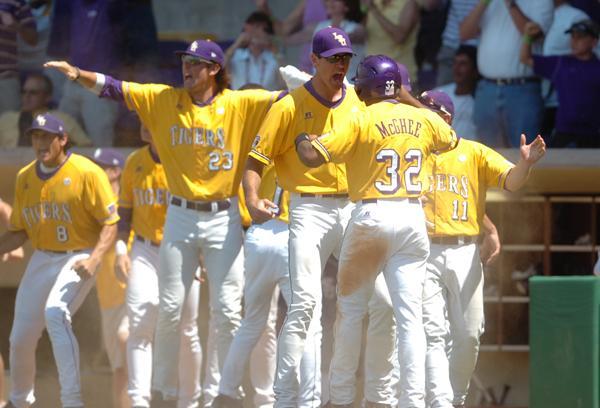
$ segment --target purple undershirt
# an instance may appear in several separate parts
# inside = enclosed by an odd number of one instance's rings
[[[57,173],[68,160],[70,158],[71,152],[67,152],[67,156],[63,162],[57,167],[52,171],[48,173],[42,171],[41,168],[41,162],[38,160],[35,167],[37,176],[42,180],[46,181],[46,180],[50,179],[53,175]]]
[[[344,83],[342,86],[342,96],[336,102],[329,101],[325,99],[317,93],[312,84],[312,80],[308,80],[304,85],[304,86],[311,95],[317,99],[320,103],[329,108],[335,108],[339,106],[344,99],[346,94],[346,87]]]

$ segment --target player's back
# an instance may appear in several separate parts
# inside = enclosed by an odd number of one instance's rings
[[[435,149],[446,149],[454,143],[456,138],[452,130],[441,118],[427,110],[417,108],[390,100],[368,105],[363,116],[356,119],[355,123],[356,129],[349,133],[356,132],[357,138],[352,151],[348,152],[345,159],[347,167],[350,196],[353,201],[368,198],[380,198],[420,196],[426,176],[423,172],[423,161]]]

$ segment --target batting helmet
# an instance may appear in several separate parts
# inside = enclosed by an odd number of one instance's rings
[[[402,74],[396,61],[391,58],[384,55],[369,55],[359,63],[354,81],[357,94],[362,99],[379,99],[392,98],[396,95],[396,90],[401,88],[402,80]]]

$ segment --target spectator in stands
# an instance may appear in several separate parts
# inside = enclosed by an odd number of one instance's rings
[[[49,112],[63,121],[65,125],[65,131],[69,136],[69,140],[74,144],[78,146],[90,146],[91,142],[84,131],[72,117],[65,113],[51,109],[53,87],[52,83],[48,77],[39,73],[30,74],[25,80],[22,89],[21,110],[4,112],[0,117],[0,147],[31,146],[31,137],[24,132],[30,127],[34,117],[39,114]]]
[[[454,107],[454,113],[452,117],[452,126],[460,137],[472,140],[477,140],[475,124],[473,120],[474,98],[475,91],[479,77],[479,73],[477,69],[477,49],[473,46],[467,45],[463,45],[458,48],[455,54],[452,70],[453,82],[437,88],[449,95],[452,100]]]
[[[597,99],[600,94],[600,60],[594,55],[594,49],[597,45],[600,32],[600,27],[594,21],[587,19],[573,24],[566,32],[571,34],[571,55],[545,56],[532,55],[531,46],[534,38],[538,37],[543,31],[537,24],[530,22],[526,24],[521,51],[521,61],[525,64],[533,67],[535,73],[551,80],[557,91],[559,102],[556,119],[556,129],[549,146],[556,147],[569,147],[596,148],[600,147],[600,117],[598,109]]]
[[[37,32],[34,20],[30,8],[25,0],[4,0],[0,2],[0,39],[1,43],[0,66],[0,113],[10,110],[15,110],[19,108],[20,101],[20,97],[19,93],[20,87],[17,64],[17,35],[30,45],[35,45],[37,42]]]
[[[349,16],[356,15],[356,11],[351,9],[359,4],[352,0],[324,0],[325,7],[328,15],[328,19],[318,23],[315,29],[315,33],[320,30],[329,26],[338,27],[345,31],[348,35],[352,44],[353,50],[355,54],[350,63],[347,76],[351,79],[355,76],[358,64],[364,56],[364,46],[366,35],[366,31],[363,25],[351,20]]]
[[[442,45],[437,56],[437,85],[439,86],[447,84],[453,81],[455,58],[456,51],[461,43],[459,29],[461,23],[477,4],[479,0],[450,0],[446,24],[445,28],[442,35]],[[477,42],[474,38],[465,43],[476,46]]]
[[[119,43],[125,40],[119,35],[123,32],[114,22],[115,17],[122,13],[123,1],[101,0],[55,0],[53,14],[53,19],[48,48],[48,55],[64,59],[75,66],[85,66],[93,71],[116,75],[119,67]],[[59,105],[59,110],[66,112],[81,122],[95,146],[109,146],[113,145],[114,127],[118,112],[118,105],[114,101],[99,98],[94,94],[89,92],[74,81],[66,81],[63,90],[63,95]]]
[[[554,0],[555,9],[552,23],[544,39],[542,55],[546,56],[555,55],[567,55],[571,54],[570,36],[564,32],[576,22],[581,21],[589,18],[587,14],[581,10],[570,5],[568,0]],[[541,133],[548,144],[555,126],[556,112],[558,105],[558,101],[555,88],[548,79],[542,79],[542,95],[544,102],[544,112]]]
[[[238,89],[246,84],[251,83],[260,85],[264,88],[272,91],[284,88],[282,80],[278,71],[279,63],[273,51],[272,35],[274,34],[273,26],[270,18],[265,12],[255,11],[246,19],[243,30],[236,40],[227,50],[225,54],[225,63],[230,73],[232,89]]]
[[[384,54],[404,64],[407,68],[412,78],[417,78],[417,65],[415,60],[414,51],[417,40],[418,28],[420,17],[420,7],[427,9],[432,9],[438,6],[440,0],[362,0],[363,9],[367,12],[366,27],[366,55]]]
[[[553,7],[552,0],[481,0],[463,21],[460,27],[461,41],[480,36],[480,42],[478,50],[478,68],[483,78],[478,84],[475,96],[474,119],[477,130],[477,137],[484,144],[494,147],[519,147],[521,134],[526,134],[530,143],[540,130],[543,108],[539,79],[535,77],[530,67],[519,62],[519,50],[521,37],[525,24],[530,21],[536,21],[546,32],[552,20]]]
[[[277,35],[283,37],[285,45],[301,45],[302,47],[299,64],[298,65],[301,70],[311,73],[313,72],[313,66],[310,59],[312,39],[313,34],[316,24],[326,19],[327,17],[326,11],[322,0],[300,0],[295,8],[285,19],[281,21],[274,19],[274,30]],[[255,0],[258,9],[273,17],[268,5],[268,0]]]

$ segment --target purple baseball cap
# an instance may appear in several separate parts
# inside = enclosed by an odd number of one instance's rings
[[[41,130],[50,133],[54,134],[61,135],[65,133],[64,129],[65,129],[64,123],[59,118],[48,113],[36,115],[30,127],[26,131],[27,136],[34,130]]]
[[[452,100],[448,94],[442,91],[438,90],[430,90],[422,93],[419,97],[420,102],[424,104],[428,108],[435,111],[442,112],[448,114],[452,117],[454,116],[454,105]]]
[[[329,57],[338,54],[354,54],[352,48],[350,40],[347,34],[342,29],[334,27],[327,27],[320,30],[314,34],[312,42],[312,52],[318,56],[323,57]]]
[[[175,51],[175,54],[179,56],[184,55],[188,55],[192,56],[211,62],[219,64],[221,67],[224,66],[224,55],[223,51],[220,46],[216,43],[212,41],[199,39],[192,42],[185,51]]]
[[[108,148],[96,148],[91,159],[99,165],[107,167],[118,167],[123,168],[125,161],[125,157],[118,151],[114,149]]]
[[[402,87],[406,89],[409,92],[413,91],[412,90],[411,82],[409,73],[407,67],[403,64],[396,61],[399,70],[401,74],[402,80]]]

